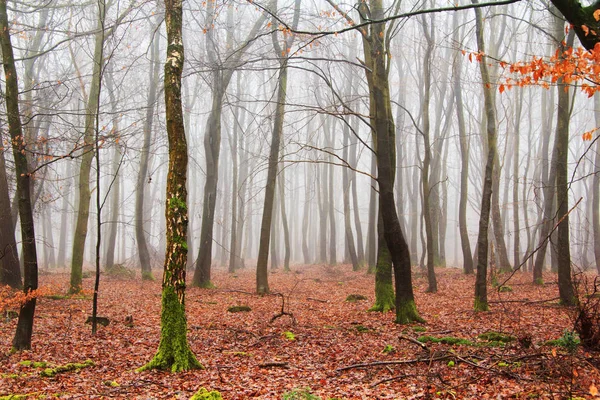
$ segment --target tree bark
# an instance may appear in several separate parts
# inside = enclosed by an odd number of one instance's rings
[[[287,87],[288,68],[288,54],[294,40],[294,35],[284,36],[283,47],[279,44],[279,40],[277,36],[278,32],[273,30],[272,37],[272,41],[276,55],[279,62],[279,73],[277,89],[277,99],[274,122],[272,133],[268,163],[267,180],[265,190],[265,195],[260,234],[259,249],[257,264],[256,287],[257,294],[264,294],[269,293],[267,268],[270,233],[272,221],[273,205],[275,193],[277,174],[279,163],[279,154],[283,132],[283,124],[285,112],[285,107]],[[295,6],[293,27],[297,27],[300,9],[300,0],[295,0]],[[273,2],[273,11],[277,13],[277,2]]]
[[[256,22],[248,35],[246,40],[239,48],[233,49],[227,59],[227,68],[218,64],[215,46],[217,42],[214,29],[208,29],[206,34],[207,42],[207,53],[209,61],[213,65],[212,98],[211,110],[207,121],[204,139],[204,145],[206,160],[206,177],[204,189],[202,220],[199,249],[192,284],[197,287],[212,287],[211,276],[213,230],[216,205],[219,161],[221,137],[221,116],[223,104],[223,98],[231,79],[233,73],[238,66],[241,58],[249,47],[267,18],[268,14],[264,13]],[[215,15],[215,2],[207,2],[208,19],[211,23]]]
[[[487,297],[487,275],[488,253],[488,234],[490,218],[492,190],[493,172],[496,155],[496,143],[497,139],[495,107],[486,58],[484,57],[479,64],[484,95],[484,104],[487,123],[487,135],[488,153],[486,159],[479,225],[479,231],[477,243],[478,256],[477,261],[477,270],[475,286],[475,292],[474,307],[476,311],[485,311],[489,309]],[[480,9],[475,9],[476,21],[476,26],[477,46],[480,53],[485,54],[485,46],[484,39],[483,22]],[[479,1],[471,0],[475,4]]]
[[[160,72],[158,58],[160,35],[155,35],[152,41],[150,59],[151,67],[149,70],[149,88],[146,105],[146,112],[143,129],[143,141],[141,150],[139,172],[138,170],[135,200],[135,233],[142,277],[143,280],[153,280],[152,267],[146,237],[144,222],[146,218],[144,205],[146,196],[146,189],[148,178],[149,156],[155,108],[157,97],[158,78]]]
[[[395,130],[392,114],[388,75],[389,69],[386,63],[388,59],[388,49],[384,46],[385,34],[385,23],[373,23],[368,27],[369,31],[361,30],[365,57],[366,73],[369,90],[369,98],[370,118],[376,145],[377,166],[379,193],[379,206],[383,224],[384,237],[393,263],[396,294],[396,322],[403,324],[422,320],[418,314],[414,300],[412,283],[410,255],[407,243],[402,232],[399,219],[396,211],[394,195],[394,175],[396,163],[395,144]],[[375,20],[384,19],[384,8],[381,0],[370,0],[369,4],[371,17]],[[360,3],[359,8],[363,9],[361,15],[368,15],[369,10],[364,10],[366,3]]]
[[[17,245],[16,246],[15,232],[12,219],[11,206],[6,168],[5,163],[4,150],[0,150],[0,284],[5,284],[17,289],[22,288],[22,282]],[[0,135],[0,143],[4,143],[1,133]]]
[[[24,267],[24,276],[23,289],[26,294],[37,289],[38,285],[38,270],[34,223],[31,199],[31,176],[29,172],[26,151],[27,144],[24,139],[20,116],[18,95],[19,96],[18,78],[12,47],[8,20],[6,0],[0,0],[0,44],[6,83],[5,98],[9,132],[11,137],[17,186],[17,193],[22,243]],[[30,349],[33,327],[36,300],[35,296],[26,301],[20,308],[16,330],[12,343],[12,348],[17,351]]]
[[[592,208],[593,242],[594,256],[596,265],[597,273],[600,274],[600,174],[594,174],[592,186]],[[596,126],[600,126],[600,94],[596,93],[594,97],[594,114]],[[600,168],[600,140],[597,140],[595,146],[594,170],[598,171]]]
[[[165,22],[167,30],[167,56],[164,71],[164,85],[167,129],[169,148],[169,162],[166,193],[166,234],[167,242],[162,285],[161,337],[157,353],[151,361],[138,370],[159,369],[167,369],[175,372],[198,368],[203,368],[190,349],[187,340],[187,324],[185,312],[185,300],[187,249],[186,239],[188,218],[186,181],[188,159],[181,96],[181,85],[184,57],[184,48],[182,38],[182,0],[165,0]]]
[[[77,215],[77,220],[75,228],[71,264],[70,293],[77,293],[81,291],[83,261],[84,263],[84,253],[87,235],[91,194],[90,187],[90,174],[94,153],[93,149],[95,120],[97,113],[103,63],[102,56],[105,37],[104,26],[105,11],[102,7],[98,19],[97,32],[95,38],[95,44],[93,62],[92,81],[87,101],[84,134],[78,184],[78,191],[79,197]]]
[[[427,270],[428,284],[427,292],[433,293],[437,292],[437,285],[434,267],[434,261],[436,254],[435,250],[437,238],[434,234],[432,222],[432,212],[437,212],[437,210],[432,210],[431,197],[431,189],[429,179],[431,160],[430,125],[429,110],[431,94],[431,63],[434,43],[432,35],[428,30],[429,28],[424,17],[422,23],[424,35],[427,43],[422,65],[424,78],[423,86],[424,90],[422,104],[422,114],[423,126],[422,133],[424,144],[424,155],[422,167],[422,196],[423,202],[422,206],[426,237]]]

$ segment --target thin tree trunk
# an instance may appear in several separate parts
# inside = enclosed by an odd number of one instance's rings
[[[90,174],[94,153],[93,148],[95,120],[98,107],[99,93],[104,62],[102,58],[104,42],[106,34],[104,30],[104,7],[98,17],[98,21],[93,61],[93,68],[91,85],[87,101],[84,137],[79,175],[78,190],[79,197],[77,215],[77,220],[75,228],[71,264],[70,293],[77,293],[81,291],[82,277],[82,270],[84,259],[84,253],[88,229],[90,202],[91,197],[90,184]]]
[[[285,107],[287,87],[288,68],[288,51],[292,46],[294,39],[294,35],[284,36],[283,49],[279,43],[278,31],[273,31],[271,38],[276,55],[279,59],[279,71],[276,109],[269,154],[266,188],[260,234],[259,249],[257,264],[257,269],[256,290],[258,294],[264,294],[269,293],[267,267],[270,232],[272,223],[273,205],[275,194],[275,188],[279,163],[279,155],[281,144],[281,140],[283,133],[283,124],[285,112]],[[293,27],[297,26],[299,17],[300,7],[300,0],[295,0],[295,6]],[[272,8],[277,12],[277,2],[275,1]]]
[[[561,304],[569,306],[575,305],[577,301],[575,294],[571,276],[571,264],[569,230],[569,204],[568,200],[569,194],[568,154],[570,109],[570,91],[560,78],[557,85],[558,96],[557,123],[555,136],[556,172],[556,189],[557,211],[560,222],[557,229],[557,242],[556,246],[559,294]],[[561,54],[567,48],[573,46],[574,36],[574,30],[568,34],[566,47],[559,50]],[[561,29],[565,23],[557,18],[557,32],[560,25]]]
[[[146,105],[146,112],[143,130],[143,142],[141,150],[140,165],[137,177],[136,193],[135,198],[135,232],[142,277],[143,280],[153,280],[152,269],[148,247],[146,240],[145,223],[146,218],[144,203],[145,203],[147,182],[148,178],[149,155],[151,142],[154,117],[154,112],[157,99],[157,90],[159,83],[160,64],[158,61],[158,55],[160,43],[160,35],[155,35],[152,41],[151,50],[150,62],[152,66],[149,70],[149,88]]]
[[[9,192],[7,175],[5,163],[4,150],[0,150],[0,284],[6,284],[13,288],[20,289],[22,285],[18,251],[13,226],[11,208],[11,204]],[[0,142],[4,143],[1,133],[0,135]]]
[[[593,174],[592,193],[592,221],[594,237],[593,238],[594,243],[593,247],[597,273],[600,274],[600,174]],[[594,109],[595,125],[600,127],[600,94],[596,93],[594,97]],[[600,140],[597,140],[595,146],[594,170],[598,171],[600,168]]]
[[[477,270],[475,286],[475,291],[474,308],[478,311],[488,311],[487,288],[488,244],[488,234],[490,219],[493,173],[494,165],[496,156],[496,143],[497,139],[495,106],[486,59],[485,56],[479,64],[483,87],[485,112],[487,121],[487,142],[488,152],[486,160],[479,225],[479,231],[477,243],[478,258],[477,259]],[[480,9],[475,9],[476,21],[476,28],[477,44],[478,50],[481,54],[485,54],[483,23]],[[472,3],[476,4],[478,0],[472,0]]]
[[[284,259],[283,268],[285,272],[290,271],[290,258],[291,254],[290,245],[290,236],[285,201],[285,169],[281,169],[278,181],[279,193],[281,216],[282,223],[284,236]]]
[[[422,204],[426,238],[427,267],[428,287],[427,292],[433,293],[437,292],[437,283],[434,268],[435,249],[434,249],[437,238],[434,234],[432,222],[432,211],[437,213],[437,210],[432,210],[430,198],[431,198],[431,189],[429,181],[431,158],[430,129],[430,122],[429,113],[431,85],[431,62],[434,42],[424,17],[422,23],[424,34],[427,44],[423,60],[424,92],[422,103],[422,115],[423,125],[422,134],[424,142],[424,157],[422,167]]]

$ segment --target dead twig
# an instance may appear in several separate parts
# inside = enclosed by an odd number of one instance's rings
[[[278,362],[272,361],[274,362],[268,362],[262,363],[258,365],[261,368],[271,368],[276,367],[283,368],[287,368],[289,367],[287,362]]]
[[[404,364],[411,364],[423,362],[425,363],[429,363],[432,361],[439,361],[448,359],[454,357],[449,355],[445,355],[432,358],[428,357],[406,360],[378,361],[380,362],[364,363],[351,365],[344,367],[339,368],[334,371],[338,372],[358,368],[363,368],[375,366],[397,365]]]
[[[285,315],[289,316],[291,318],[293,325],[296,325],[296,321],[294,316],[293,313],[285,311],[285,297],[283,294],[279,293],[273,293],[274,295],[278,295],[282,297],[281,311],[277,314],[272,317],[269,322],[271,323],[275,321],[277,319]]]
[[[401,334],[399,337],[400,340],[406,340],[411,342],[417,345],[423,349],[429,352],[429,348],[423,343],[411,337]]]

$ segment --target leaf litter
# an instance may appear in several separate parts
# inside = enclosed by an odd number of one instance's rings
[[[439,293],[426,293],[426,276],[417,270],[414,277],[416,304],[425,324],[395,325],[393,312],[385,314],[367,311],[374,301],[374,277],[363,272],[353,272],[348,265],[294,266],[295,272],[271,271],[269,278],[273,294],[260,297],[254,294],[255,271],[242,270],[233,275],[220,271],[213,272],[214,289],[187,288],[186,304],[189,345],[206,369],[175,374],[164,371],[135,372],[153,356],[158,346],[160,330],[160,281],[153,282],[102,277],[99,297],[99,315],[109,318],[111,323],[92,337],[90,326],[84,323],[91,311],[91,296],[43,296],[38,299],[32,350],[13,354],[9,351],[17,319],[1,319],[0,332],[0,396],[19,394],[37,398],[48,396],[69,399],[121,398],[126,399],[188,399],[201,387],[219,391],[225,399],[281,399],[285,393],[304,391],[323,399],[369,399],[592,398],[599,395],[596,387],[600,384],[599,355],[577,347],[575,351],[545,345],[547,341],[559,339],[573,328],[570,312],[557,304],[558,290],[553,274],[544,277],[548,283],[543,286],[533,285],[529,274],[516,274],[509,283],[514,290],[506,294],[489,287],[491,311],[477,313],[472,310],[473,276],[464,276],[459,269],[444,268],[438,269]],[[46,377],[42,377],[41,361],[51,368],[91,360],[93,365]],[[68,273],[54,273],[40,277],[41,286],[68,289]],[[505,342],[491,342],[480,339],[480,335],[492,332],[512,336],[517,340]],[[231,306],[248,306],[252,311],[240,313],[226,312]],[[368,299],[355,302],[345,301],[349,294],[363,294]],[[92,291],[93,279],[84,279],[84,290]],[[425,336],[441,340],[421,342]],[[464,339],[455,344],[448,338]]]

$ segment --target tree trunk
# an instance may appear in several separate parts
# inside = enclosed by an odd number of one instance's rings
[[[153,280],[152,267],[146,239],[144,223],[147,218],[144,206],[148,176],[149,156],[154,116],[154,112],[157,99],[157,91],[159,74],[160,72],[158,58],[160,35],[155,35],[152,41],[151,50],[150,62],[152,66],[149,70],[149,88],[146,105],[146,112],[143,130],[143,141],[140,158],[140,165],[137,178],[135,201],[135,233],[142,277],[143,280]]]
[[[186,180],[188,159],[181,96],[181,81],[184,58],[184,50],[182,38],[182,0],[165,0],[165,22],[167,30],[167,60],[165,64],[164,85],[167,129],[169,148],[169,163],[166,193],[166,234],[167,242],[162,284],[161,336],[157,353],[151,361],[138,370],[165,369],[175,372],[202,367],[190,349],[187,340],[187,324],[185,312],[185,300],[187,249],[186,238],[188,217]]]
[[[95,44],[91,85],[87,100],[84,137],[79,175],[78,188],[79,199],[78,203],[77,220],[74,233],[73,250],[71,264],[70,293],[77,293],[81,291],[82,277],[82,270],[84,259],[84,253],[87,235],[91,194],[90,187],[90,173],[94,154],[93,147],[95,122],[98,105],[100,86],[104,62],[102,58],[103,48],[106,33],[104,31],[104,7],[98,17],[97,31],[95,38]]]
[[[231,54],[224,58],[227,62],[227,66],[219,65],[215,47],[217,40],[214,29],[207,29],[206,37],[207,47],[207,54],[209,61],[213,66],[212,99],[211,111],[208,117],[204,139],[204,145],[206,161],[206,177],[204,189],[202,220],[199,247],[192,284],[197,287],[213,287],[211,278],[213,230],[216,205],[219,161],[221,137],[221,116],[223,104],[223,98],[231,79],[233,73],[239,64],[241,58],[247,50],[267,18],[267,14],[263,13],[258,19],[247,36],[246,40],[239,48],[231,49]],[[215,2],[207,2],[207,18],[210,24],[215,17]]]
[[[422,206],[426,237],[427,268],[428,286],[427,292],[433,293],[437,292],[437,283],[434,268],[435,250],[437,238],[434,234],[432,222],[432,212],[437,212],[437,210],[432,210],[431,197],[431,189],[429,179],[431,160],[430,125],[429,113],[431,85],[431,62],[434,42],[427,25],[425,17],[422,20],[423,29],[427,44],[423,60],[424,92],[422,103],[422,111],[423,127],[422,132],[424,143],[424,155],[422,169],[422,196],[423,202]]]
[[[279,155],[281,144],[281,140],[283,133],[283,127],[287,87],[288,65],[288,52],[292,45],[294,40],[294,35],[284,36],[283,49],[279,43],[278,32],[274,30],[271,37],[276,56],[279,58],[279,73],[277,89],[277,100],[275,112],[275,116],[270,147],[263,213],[260,232],[259,250],[257,263],[256,290],[258,294],[264,294],[269,293],[268,276],[267,271],[268,253],[274,201],[277,175],[279,163]],[[300,0],[295,0],[295,6],[293,26],[297,27],[300,9]],[[277,2],[275,1],[273,5],[274,12],[277,12]],[[282,197],[281,201],[285,201]]]
[[[368,272],[374,272],[376,267],[378,257],[377,254],[377,235],[378,213],[377,209],[378,195],[374,186],[377,182],[373,181],[369,193],[368,225],[367,228],[366,253],[368,268]],[[371,161],[370,172],[371,176],[376,177],[377,175],[377,154],[373,153],[371,157]]]
[[[286,272],[290,271],[290,259],[291,255],[290,250],[290,236],[285,201],[285,169],[281,169],[279,175],[278,185],[279,189],[279,196],[281,215],[284,237],[284,257],[283,268]]]
[[[11,206],[6,168],[5,163],[4,150],[0,150],[0,284],[5,284],[17,289],[22,288],[21,274],[18,253],[12,219]],[[4,143],[2,136],[0,133],[0,142]]]
[[[343,203],[344,225],[346,248],[349,254],[350,260],[354,271],[358,271],[360,267],[354,243],[354,237],[351,224],[350,193],[351,188],[349,179],[350,171],[348,168],[343,168],[342,173],[343,195]],[[349,136],[351,135],[348,121],[345,121],[343,140],[343,153],[342,157],[345,161],[349,159]],[[352,87],[353,80],[351,75],[349,83],[349,87]]]
[[[490,218],[493,176],[493,172],[496,155],[496,143],[497,139],[496,124],[496,119],[493,89],[490,84],[490,79],[485,56],[479,64],[483,87],[485,112],[487,121],[487,142],[488,152],[486,160],[479,225],[479,230],[477,244],[477,270],[475,286],[475,292],[474,307],[476,311],[485,311],[489,309],[487,297],[487,275],[488,253],[488,234]],[[476,21],[476,31],[478,51],[482,54],[485,54],[483,23],[480,9],[475,9]],[[476,4],[478,0],[472,0],[472,3]]]
[[[0,43],[6,83],[5,98],[9,132],[11,137],[16,176],[18,204],[21,232],[24,267],[24,276],[23,289],[26,295],[38,288],[38,268],[33,215],[31,200],[31,176],[28,169],[28,164],[26,156],[26,149],[20,117],[18,94],[19,94],[18,80],[8,22],[7,7],[6,0],[0,0]],[[34,295],[21,306],[14,338],[12,342],[12,347],[14,351],[29,350],[31,346],[36,299]]]
[[[410,255],[407,243],[402,232],[399,219],[396,211],[394,195],[394,175],[396,163],[395,156],[395,130],[392,113],[389,89],[388,68],[385,62],[389,59],[388,51],[384,45],[385,35],[385,23],[373,23],[368,27],[369,31],[361,29],[365,57],[366,73],[370,94],[369,98],[370,118],[376,145],[377,166],[379,193],[379,207],[383,224],[384,237],[393,263],[396,294],[396,322],[403,324],[422,320],[418,314],[414,300],[412,283]],[[374,20],[381,20],[385,16],[382,0],[370,0],[371,15]],[[365,8],[366,4],[362,2],[359,8]],[[360,15],[368,15],[365,11]]]
[[[597,273],[600,274],[600,174],[593,174],[592,193],[592,214],[593,222],[592,220],[594,238],[593,236],[594,243],[593,247]],[[600,126],[600,94],[596,93],[594,97],[594,114],[596,126]],[[597,140],[595,146],[594,170],[600,170],[600,140]]]
[[[561,304],[571,306],[577,303],[571,276],[571,264],[569,230],[569,204],[568,200],[569,192],[568,154],[570,109],[570,91],[560,78],[557,85],[558,96],[557,123],[555,136],[556,174],[556,188],[557,210],[558,217],[561,221],[557,229],[557,242],[556,246],[559,294]],[[567,39],[567,46],[572,48],[575,33],[571,32]],[[568,47],[558,49],[561,53]],[[565,26],[561,19],[560,27]]]

